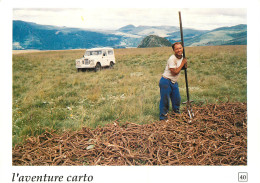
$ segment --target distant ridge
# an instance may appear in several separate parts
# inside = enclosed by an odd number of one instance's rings
[[[243,24],[238,25],[229,27],[222,27],[215,29],[212,30],[198,36],[196,36],[191,39],[185,41],[185,44],[189,46],[205,46],[224,45],[247,45],[247,25]]]
[[[156,40],[150,40],[150,45],[144,45],[145,47],[158,46],[167,46],[177,41],[180,41],[180,34],[178,26],[141,26],[127,25],[116,30],[95,30],[75,28],[46,25],[42,25],[31,22],[20,21],[18,20],[13,20],[13,43],[12,41],[13,50],[26,50],[30,49],[43,50],[55,50],[78,49],[84,49],[96,47],[110,47],[117,48],[138,47],[143,39],[150,35],[158,36],[168,40],[168,44],[166,40],[154,42]],[[196,46],[219,45],[247,45],[247,24],[241,24],[236,26],[226,27],[222,27],[212,30],[198,30],[184,27],[183,31],[185,46]]]
[[[145,37],[138,46],[138,48],[142,48],[155,47],[170,47],[172,45],[171,42],[164,38],[154,35],[150,35],[146,37]]]
[[[128,32],[129,32],[136,28],[134,25],[131,24],[120,28],[119,30],[118,28],[118,31],[127,33]]]

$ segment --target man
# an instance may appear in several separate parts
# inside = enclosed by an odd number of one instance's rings
[[[183,67],[187,68],[187,59],[182,56],[183,52],[183,48],[181,42],[177,42],[172,45],[173,52],[174,50],[174,55],[173,55],[168,59],[167,64],[161,78],[159,83],[160,89],[160,98],[161,96],[159,108],[160,110],[160,120],[164,120],[167,119],[167,114],[169,110],[169,104],[171,99],[172,104],[172,108],[175,113],[180,113],[179,109],[180,107],[181,98],[177,81],[181,70]]]

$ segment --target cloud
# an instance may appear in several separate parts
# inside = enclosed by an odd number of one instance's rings
[[[212,29],[224,26],[231,26],[239,24],[246,24],[247,22],[247,15],[246,8],[243,9],[239,8],[215,8],[201,9],[194,8],[190,9],[183,9],[182,13],[184,18],[184,22],[186,22],[186,27],[194,27],[194,26],[199,29]]]
[[[185,27],[200,29],[211,29],[223,26],[229,26],[246,23],[246,9],[230,8],[212,8],[208,9],[190,8],[181,9],[163,8],[88,8],[84,9],[74,8],[53,8],[31,9],[25,8],[27,9],[14,9],[13,14],[13,18],[16,20],[21,20],[33,22],[41,24],[83,28],[92,29],[117,29],[128,24],[132,24],[136,26],[142,25],[153,26],[151,25],[158,26],[163,25],[178,26],[179,24],[178,12],[180,9],[182,13],[183,25]]]
[[[183,9],[184,12],[192,14],[201,15],[205,16],[206,15],[217,16],[221,15],[226,16],[238,16],[242,17],[246,16],[246,8],[202,8],[186,8],[188,9]]]

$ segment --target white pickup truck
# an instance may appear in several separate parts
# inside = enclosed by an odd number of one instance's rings
[[[115,58],[114,52],[113,48],[108,48],[104,47],[106,48],[97,48],[87,49],[85,53],[82,58],[78,59],[76,59],[76,67],[78,72],[82,70],[83,71],[87,70],[88,69],[94,69],[96,72],[101,70],[102,67],[106,67],[113,68],[114,64],[116,63]]]

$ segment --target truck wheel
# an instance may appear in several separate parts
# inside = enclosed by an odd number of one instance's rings
[[[97,72],[101,71],[101,67],[100,63],[97,63],[95,67],[95,72]]]
[[[80,72],[82,70],[79,68],[77,68],[77,72]]]
[[[115,68],[114,67],[114,64],[111,60],[109,67],[111,69]]]

